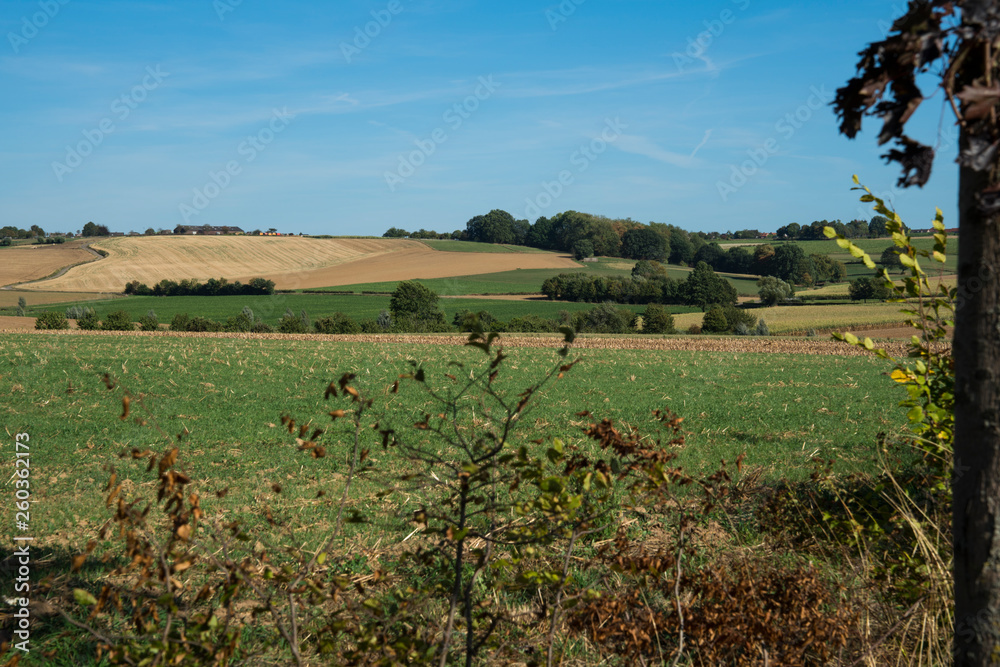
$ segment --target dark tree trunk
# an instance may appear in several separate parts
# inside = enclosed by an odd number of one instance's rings
[[[1000,665],[1000,492],[1000,304],[1000,213],[984,214],[979,208],[977,195],[998,181],[998,169],[995,164],[992,171],[977,172],[962,166],[959,178],[959,218],[960,228],[957,313],[954,340],[955,382],[955,475],[953,485],[953,517],[955,608],[955,665]],[[968,148],[968,138],[964,131],[960,142],[963,152]]]

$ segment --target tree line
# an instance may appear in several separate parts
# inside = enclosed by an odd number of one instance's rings
[[[141,296],[230,296],[253,295],[270,295],[275,293],[275,281],[259,277],[250,280],[247,284],[243,284],[239,281],[230,282],[225,278],[211,278],[204,284],[192,279],[185,279],[178,282],[166,279],[162,280],[151,288],[145,284],[136,280],[126,283],[123,294]]]

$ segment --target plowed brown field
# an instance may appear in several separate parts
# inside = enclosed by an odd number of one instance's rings
[[[723,352],[728,353],[766,353],[862,356],[872,354],[859,348],[831,340],[742,337],[710,337],[698,336],[669,338],[605,337],[595,335],[578,337],[573,346],[577,349],[602,349]],[[31,331],[40,335],[126,336],[155,337],[189,337],[258,340],[308,340],[353,343],[460,346],[467,342],[469,337],[462,335],[352,335],[278,334],[160,332],[41,331]],[[502,345],[513,347],[560,348],[563,344],[562,336],[524,336],[501,336]],[[893,356],[906,355],[906,342],[892,341],[879,345]],[[25,333],[25,329],[14,329],[7,323],[13,320],[24,320],[34,323],[31,318],[0,318],[0,333]]]
[[[43,278],[65,267],[78,263],[96,259],[93,254],[83,248],[83,241],[73,241],[68,243],[55,245],[27,245],[4,248],[0,249],[0,286],[4,286]]]
[[[137,280],[151,286],[162,280],[225,278],[244,281],[260,276],[274,280],[279,289],[315,288],[356,283],[460,276],[525,268],[574,268],[578,266],[570,257],[547,253],[506,253],[502,254],[438,252],[417,241],[397,239],[316,239],[293,237],[234,237],[173,236],[105,239],[92,245],[106,251],[110,256],[99,261],[70,269],[65,275],[26,286],[30,290],[84,292],[121,292],[126,282]]]

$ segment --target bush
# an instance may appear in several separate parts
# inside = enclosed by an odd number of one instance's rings
[[[188,326],[190,322],[190,318],[187,313],[179,313],[173,317],[169,328],[172,331],[188,331]]]
[[[671,334],[676,333],[676,330],[673,316],[662,305],[656,304],[652,304],[647,307],[642,316],[643,320],[643,332],[657,334]]]
[[[390,303],[390,309],[393,319],[408,317],[414,320],[429,320],[433,322],[444,321],[444,316],[438,307],[438,295],[422,284],[412,281],[407,281],[399,284],[393,293]]]
[[[356,334],[361,333],[361,326],[347,315],[341,312],[337,312],[330,316],[317,320],[313,325],[317,333],[324,334]]]
[[[733,333],[738,336],[747,336],[751,335],[751,332],[747,325],[740,321],[733,329]]]
[[[761,303],[766,306],[773,306],[794,296],[794,290],[788,283],[773,276],[766,276],[758,280],[757,285],[759,288],[759,298]]]
[[[748,331],[757,326],[757,317],[751,314],[751,312],[727,304],[722,308],[730,331],[735,331],[737,326],[742,324]]]
[[[556,322],[534,315],[529,315],[514,317],[506,323],[505,328],[508,333],[536,333],[557,332],[560,325]]]
[[[218,332],[223,330],[223,327],[222,323],[206,318],[198,316],[190,320],[187,325],[187,331],[198,332]]]
[[[478,331],[499,332],[504,330],[503,323],[486,310],[475,312],[464,310],[455,314],[452,323],[459,331],[465,332]]]
[[[307,329],[305,324],[300,316],[296,316],[289,311],[282,318],[279,322],[277,329],[279,333],[290,334],[300,334],[307,333]]]
[[[139,318],[138,322],[142,331],[157,331],[159,327],[158,319],[156,314],[151,308],[146,315]]]
[[[77,319],[77,325],[80,330],[97,330],[101,328],[101,323],[95,312],[91,309],[86,309],[89,310],[84,316]]]
[[[769,328],[766,324],[762,317],[758,322],[756,329],[754,331],[754,335],[761,336],[769,336],[770,334]]]
[[[698,335],[702,334],[702,327],[696,324],[692,324],[687,328],[687,333],[691,335]]]
[[[393,322],[392,317],[390,312],[386,310],[381,310],[376,322],[379,328],[383,331],[387,331],[392,328]]]
[[[704,315],[701,329],[705,333],[720,334],[730,332],[730,327],[724,310],[721,305],[715,304]]]
[[[255,321],[251,329],[251,333],[274,333],[275,331],[274,327],[261,320],[259,321]]]
[[[254,325],[253,314],[247,315],[246,310],[238,315],[229,317],[223,327],[223,330],[229,332],[250,332]]]
[[[69,325],[65,315],[62,313],[51,311],[47,311],[40,314],[35,321],[35,329],[40,330],[55,330],[68,329]]]
[[[93,308],[81,306],[77,305],[78,306],[72,306],[66,309],[65,313],[66,319],[80,320],[90,315],[95,315],[95,312]]]
[[[572,248],[575,259],[580,260],[593,257],[595,253],[595,250],[592,242],[586,239],[582,239],[574,243]]]
[[[618,307],[610,303],[602,303],[587,311],[579,312],[574,315],[573,322],[573,327],[577,332],[621,334],[633,331],[633,323],[635,316],[630,310]]]
[[[103,322],[102,329],[108,331],[133,331],[135,327],[131,315],[124,310],[120,310],[109,313]]]

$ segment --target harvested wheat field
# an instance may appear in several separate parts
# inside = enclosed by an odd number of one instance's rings
[[[293,237],[223,237],[180,236],[106,239],[92,244],[110,254],[99,262],[73,268],[64,275],[29,285],[28,289],[44,291],[95,292],[121,292],[126,282],[137,280],[151,286],[162,280],[225,278],[243,281],[259,276],[274,280],[279,289],[317,288],[355,283],[459,276],[524,268],[574,268],[578,266],[570,257],[547,253],[484,254],[435,251],[417,241],[398,239],[317,239]]]
[[[598,349],[780,354],[800,354],[846,356],[866,356],[872,353],[848,344],[828,339],[799,339],[756,337],[673,336],[669,337],[609,336],[595,334],[578,336],[573,345],[576,350]],[[97,336],[165,338],[203,338],[249,340],[319,340],[344,343],[372,343],[388,345],[424,345],[465,346],[470,338],[464,334],[372,334],[350,335],[296,334],[264,334],[217,332],[177,332],[169,331],[147,332],[120,332],[66,330],[56,331],[39,331],[31,329],[34,334],[45,336]],[[499,340],[505,347],[560,348],[565,344],[562,335],[538,334],[502,334]],[[891,341],[879,346],[891,354],[899,356],[906,354],[906,342]],[[9,321],[28,318],[0,318],[0,333],[25,333],[23,328],[18,329],[8,326]]]
[[[0,286],[4,286],[41,279],[54,273],[65,267],[97,259],[97,255],[84,248],[84,241],[73,241],[68,243],[53,245],[22,245],[0,249]]]

